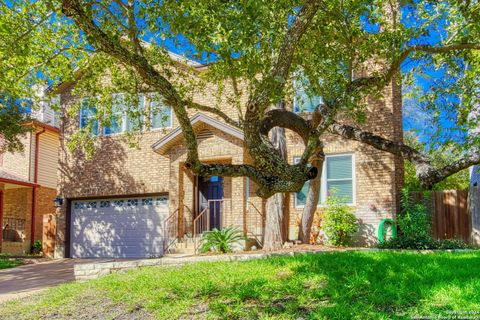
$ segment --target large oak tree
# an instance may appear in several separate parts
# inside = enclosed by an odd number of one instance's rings
[[[249,176],[259,187],[258,195],[267,198],[277,193],[296,192],[310,179],[319,181],[323,160],[322,137],[327,133],[363,143],[411,161],[422,186],[428,188],[449,176],[480,162],[479,139],[465,134],[478,123],[478,118],[469,116],[479,100],[477,88],[480,62],[477,52],[480,48],[479,2],[475,1],[410,1],[378,0],[290,0],[268,1],[181,0],[145,1],[64,0],[48,2],[57,23],[70,31],[59,38],[69,42],[68,53],[58,54],[67,58],[83,71],[74,93],[101,98],[113,92],[155,91],[172,108],[182,129],[188,152],[186,166],[196,175]],[[379,97],[392,82],[402,82],[421,112],[431,115],[428,125],[432,130],[423,132],[433,147],[448,144],[452,155],[448,162],[438,166],[428,155],[396,140],[362,129],[362,123],[365,117],[367,96]],[[243,130],[246,147],[254,163],[236,165],[203,163],[198,156],[195,135],[187,113],[187,109],[195,109],[214,114]],[[270,141],[269,134],[276,127],[292,130],[304,140],[305,148],[298,164],[289,164]],[[270,109],[281,101],[292,101],[294,81],[301,81],[308,96],[322,96],[322,101],[309,116],[300,115],[289,109]],[[200,74],[199,69],[194,63],[183,69],[174,68],[169,50],[181,50],[185,57],[210,63]],[[202,106],[192,100],[193,93],[217,87],[214,93],[222,103]],[[228,117],[220,106],[226,102],[238,108],[238,120]],[[302,238],[308,240],[312,215],[307,214],[302,224]],[[109,87],[97,85],[107,70],[114,79]],[[101,121],[111,110],[107,103],[98,113]],[[435,73],[442,73],[438,80],[428,79]],[[319,198],[317,191],[308,196],[314,201]],[[82,53],[72,53],[71,46]]]

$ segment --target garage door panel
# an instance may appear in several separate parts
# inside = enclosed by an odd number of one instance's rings
[[[142,197],[119,199],[108,199],[75,201],[72,205],[71,234],[71,249],[72,257],[77,258],[103,257],[114,258],[135,258],[157,256],[163,254],[163,221],[168,215],[168,197]]]

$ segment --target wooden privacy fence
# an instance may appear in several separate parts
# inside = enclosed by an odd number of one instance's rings
[[[467,242],[471,242],[472,232],[472,222],[471,205],[469,205],[469,190],[452,190],[450,191],[437,191],[431,192],[431,199],[423,199],[423,194],[415,192],[412,195],[413,199],[417,201],[426,201],[430,205],[432,217],[432,234],[435,239],[461,239]],[[479,191],[476,187],[475,190],[470,191],[470,193]]]

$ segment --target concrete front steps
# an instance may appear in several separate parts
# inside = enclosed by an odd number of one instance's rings
[[[186,238],[176,242],[173,246],[167,250],[169,251],[165,253],[165,256],[173,256],[184,255],[182,256],[191,255],[195,255],[195,243],[194,238]],[[197,239],[197,245],[200,241],[200,238]]]

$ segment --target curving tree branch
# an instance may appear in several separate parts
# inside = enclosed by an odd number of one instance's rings
[[[350,140],[358,141],[369,145],[379,150],[385,151],[408,160],[414,164],[417,177],[424,188],[431,189],[433,185],[443,180],[449,176],[477,164],[480,164],[480,153],[474,150],[469,154],[465,155],[462,159],[456,160],[450,164],[440,168],[434,167],[428,156],[400,142],[387,139],[355,127],[347,125],[335,123],[329,129],[329,131]]]
[[[204,105],[191,101],[184,101],[185,105],[189,108],[190,108],[207,112],[216,115],[220,117],[227,123],[231,125],[240,129],[243,127],[241,123],[242,122],[235,121],[222,111],[220,109]]]
[[[280,127],[289,129],[299,134],[305,142],[307,141],[309,136],[311,132],[311,128],[308,122],[303,118],[297,114],[287,110],[283,109],[272,109],[266,113],[261,122],[259,130],[260,134],[267,136],[271,129],[275,127]]]
[[[259,131],[262,125],[265,110],[271,105],[270,99],[273,92],[281,92],[284,88],[290,74],[293,58],[296,50],[303,36],[307,30],[320,6],[323,1],[319,0],[307,0],[301,8],[287,31],[271,71],[270,75],[263,79],[259,89],[249,97],[246,108],[244,127],[245,141],[248,149],[258,168],[272,175],[278,174],[286,181],[293,181],[301,187],[305,181],[311,179],[312,175],[308,173],[305,166],[296,165],[296,166],[289,165],[284,159],[282,159],[267,137]],[[268,115],[266,122],[270,121]]]
[[[278,56],[271,71],[270,77],[265,78],[263,83],[268,83],[273,80],[274,86],[264,85],[262,89],[251,97],[247,108],[247,112],[256,110],[261,114],[269,105],[269,93],[282,91],[286,83],[289,76],[294,55],[297,48],[303,36],[307,30],[313,18],[319,9],[323,1],[319,0],[307,0],[298,13],[286,34],[281,47],[279,51]]]

